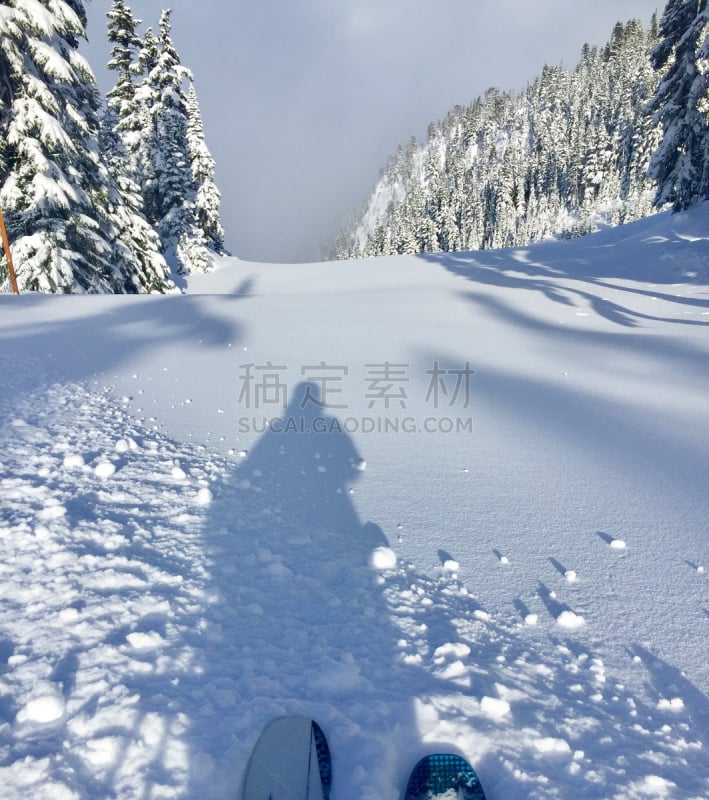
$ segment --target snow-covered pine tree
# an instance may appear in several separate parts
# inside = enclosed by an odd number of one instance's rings
[[[224,232],[220,217],[220,204],[221,196],[215,182],[215,162],[206,144],[202,117],[196,90],[192,84],[187,94],[187,106],[188,122],[187,133],[192,175],[197,187],[195,202],[197,209],[198,221],[210,248],[217,254],[224,254]]]
[[[109,13],[108,38],[113,45],[108,68],[116,72],[116,84],[107,96],[107,104],[102,121],[100,141],[101,151],[114,181],[114,188],[111,195],[120,232],[118,241],[139,264],[141,272],[154,290],[160,288],[168,271],[167,263],[162,255],[160,238],[145,217],[141,192],[137,181],[141,159],[141,142],[145,114],[136,96],[134,80],[138,50],[141,43],[135,31],[140,21],[134,19],[130,10],[121,0],[114,0]]]
[[[137,291],[145,290],[161,292],[174,287],[168,276],[168,265],[161,252],[161,243],[158,234],[145,218],[142,212],[142,199],[138,186],[131,178],[123,143],[117,130],[118,125],[115,113],[109,108],[104,111],[99,139],[100,148],[111,176],[108,200],[117,234],[114,245],[118,257],[128,263],[136,263],[136,275],[140,277],[140,284],[135,287]]]
[[[158,43],[151,28],[147,28],[141,42],[136,70],[137,78],[133,103],[125,109],[126,117],[122,111],[119,121],[119,128],[126,146],[131,170],[140,189],[144,212],[151,225],[156,226],[161,217],[157,176],[160,166],[158,132],[153,108],[157,101],[156,92],[148,78],[156,68],[158,60]]]
[[[33,4],[15,0],[3,4],[0,48],[2,52],[4,105],[0,127],[5,153],[0,197],[14,251],[20,289],[42,291],[113,291],[118,277],[112,273],[110,262],[111,245],[103,235],[95,201],[104,187],[92,143],[92,117],[96,105],[93,92],[87,84],[87,69],[75,52],[75,40],[83,31],[81,19],[67,3],[60,2],[33,14]]]
[[[12,71],[6,52],[14,22],[14,10],[0,4],[0,121],[4,122],[7,110],[12,102],[12,83],[11,79]],[[6,173],[6,160],[7,142],[5,136],[0,136],[0,177]]]
[[[139,160],[138,151],[140,147],[141,135],[146,119],[136,93],[135,79],[137,72],[137,61],[142,42],[135,30],[141,21],[134,18],[131,11],[122,0],[114,0],[108,14],[108,40],[112,44],[111,55],[107,67],[116,73],[115,85],[107,94],[107,107],[112,112],[111,117],[119,138],[113,140],[121,143],[121,153],[128,161],[124,168],[131,170],[129,175],[136,183],[139,173]]]
[[[171,38],[170,10],[161,13],[159,37],[155,37],[150,28],[146,33],[138,62],[145,77],[137,89],[137,98],[147,113],[148,123],[145,127],[140,148],[141,168],[143,175],[142,190],[147,218],[155,227],[160,236],[163,253],[172,267],[179,273],[208,270],[211,266],[208,240],[200,225],[197,201],[197,184],[193,176],[188,135],[189,120],[185,84],[193,79],[190,71],[182,65]]]
[[[0,5],[0,59],[4,76],[0,117],[0,139],[5,143],[4,160],[0,181],[0,203],[7,220],[20,289],[51,292],[100,292],[143,291],[164,286],[159,275],[143,276],[121,240],[119,217],[124,209],[99,150],[98,91],[89,66],[76,50],[80,39],[85,36],[85,15],[83,3],[73,0],[11,0]]]
[[[709,13],[706,0],[669,0],[660,22],[660,41],[652,52],[652,62],[657,69],[668,67],[650,104],[657,122],[662,124],[664,136],[650,163],[650,174],[659,183],[655,201],[658,206],[671,202],[675,210],[685,209],[700,200],[709,198],[709,69]]]

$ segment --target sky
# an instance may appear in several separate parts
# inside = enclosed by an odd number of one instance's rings
[[[157,29],[161,8],[172,8],[173,39],[182,61],[193,72],[205,126],[207,144],[216,162],[216,179],[222,195],[222,219],[230,252],[244,260],[292,262],[317,259],[342,224],[365,203],[393,151],[412,137],[424,138],[429,123],[442,118],[455,105],[467,105],[492,85],[505,90],[520,90],[548,64],[576,65],[583,44],[605,44],[616,22],[639,17],[645,24],[665,7],[663,0],[467,0],[199,0],[137,0],[126,3],[143,25]],[[88,41],[82,47],[104,93],[112,87],[112,75],[106,68],[110,50],[105,27],[110,0],[88,1]]]

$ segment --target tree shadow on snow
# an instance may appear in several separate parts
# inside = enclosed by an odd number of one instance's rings
[[[109,381],[118,369],[132,370],[150,353],[179,340],[185,343],[184,357],[189,360],[189,348],[194,347],[199,352],[238,341],[243,332],[229,305],[248,295],[238,294],[209,298],[198,296],[138,296],[134,295],[71,297],[32,295],[15,298],[0,298],[0,306],[7,322],[7,311],[16,312],[17,325],[0,328],[0,368],[4,377],[0,387],[0,414],[11,409],[23,396],[56,383],[84,381],[102,375]],[[33,322],[23,323],[23,310],[31,311]],[[217,306],[225,313],[215,313]]]
[[[691,316],[709,308],[709,301],[698,295],[688,296],[683,293],[662,291],[661,285],[680,284],[687,287],[709,283],[709,239],[699,240],[682,232],[686,219],[672,218],[675,230],[668,234],[670,226],[664,222],[663,236],[652,236],[652,220],[640,226],[631,234],[623,227],[564,243],[549,242],[502,250],[423,254],[418,256],[478,285],[520,290],[539,295],[554,303],[578,309],[590,308],[595,314],[619,326],[630,329],[643,327],[646,323],[658,321],[688,326],[708,326],[709,321]],[[499,299],[477,292],[468,297],[517,323],[531,323],[562,335],[589,335],[587,331],[548,325],[526,314],[516,313]],[[636,310],[629,305],[633,295],[671,304],[669,315],[651,315]],[[655,286],[629,285],[623,281],[639,282]],[[609,292],[618,292],[616,301],[608,297]],[[628,304],[621,302],[623,296],[628,297]],[[658,252],[658,244],[666,245]]]

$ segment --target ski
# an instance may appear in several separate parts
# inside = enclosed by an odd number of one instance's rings
[[[248,764],[244,782],[243,800],[330,800],[332,778],[330,752],[326,737],[318,724],[308,717],[286,716],[275,719],[267,725],[257,742]]]
[[[485,795],[476,772],[464,758],[453,754],[435,754],[424,757],[416,764],[409,779],[404,800],[485,800]]]

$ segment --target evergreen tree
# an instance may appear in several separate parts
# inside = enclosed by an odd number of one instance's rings
[[[157,167],[157,207],[158,225],[174,209],[191,201],[193,192],[193,182],[189,154],[187,101],[183,85],[192,78],[191,74],[181,63],[171,39],[170,10],[162,11],[160,22],[160,35],[158,39],[158,56],[153,68],[147,76],[147,81],[153,93],[153,100],[150,110],[156,132],[157,151],[153,159]]]
[[[52,292],[88,292],[143,291],[164,286],[160,275],[142,276],[131,254],[118,238],[121,232],[119,217],[126,210],[99,152],[98,91],[91,70],[75,48],[85,35],[85,15],[83,2],[60,0],[11,0],[3,4],[0,19],[0,62],[3,74],[0,138],[5,144],[1,177],[0,203],[7,220],[21,289]]]
[[[187,114],[188,118],[187,135],[192,175],[197,188],[195,200],[199,225],[210,247],[218,254],[224,253],[224,233],[221,223],[219,210],[220,194],[215,182],[215,162],[208,149],[205,141],[202,117],[196,92],[192,84],[187,95]]]
[[[141,41],[135,30],[141,21],[134,18],[130,9],[120,0],[114,0],[108,14],[108,40],[112,43],[111,58],[108,63],[108,68],[116,73],[116,81],[114,87],[107,93],[107,107],[112,113],[111,118],[119,137],[121,154],[127,162],[122,166],[130,172],[130,177],[139,184],[140,166],[138,153],[141,145],[142,133],[146,119],[136,93],[135,79],[138,71],[137,61],[141,46]]]
[[[116,72],[116,84],[107,96],[107,106],[102,121],[100,148],[115,183],[115,190],[112,194],[120,231],[119,241],[138,263],[151,289],[159,288],[161,280],[167,273],[167,265],[161,253],[160,237],[145,218],[143,200],[138,181],[142,134],[141,121],[145,116],[136,95],[134,77],[140,40],[135,31],[139,21],[134,19],[130,10],[121,0],[115,0],[109,12],[108,38],[113,44],[108,68]]]
[[[107,13],[108,23],[108,40],[112,43],[111,58],[107,65],[109,69],[116,72],[116,85],[108,94],[108,105],[116,111],[120,118],[125,118],[134,101],[135,90],[133,77],[136,70],[135,64],[141,45],[141,41],[135,29],[142,22],[134,18],[130,9],[124,4],[123,0],[113,0],[111,8]]]
[[[158,61],[158,43],[151,27],[145,31],[138,56],[136,71],[138,78],[136,82],[133,102],[126,108],[127,116],[122,116],[119,123],[126,146],[130,164],[140,190],[145,215],[151,225],[156,227],[161,217],[158,177],[161,162],[158,130],[154,108],[159,98],[159,90],[151,85],[149,77],[156,68]]]
[[[657,69],[668,68],[658,87],[651,103],[656,122],[661,122],[664,132],[663,139],[650,164],[650,174],[659,183],[655,201],[658,206],[671,201],[675,210],[684,209],[698,201],[709,197],[709,129],[707,111],[709,83],[709,72],[706,63],[709,58],[709,13],[706,0],[669,0],[660,23],[660,41],[652,53],[652,62]]]
[[[161,13],[159,38],[154,36],[151,29],[146,30],[138,62],[144,77],[136,92],[136,97],[147,124],[143,127],[140,141],[135,148],[135,155],[142,177],[142,192],[147,219],[157,230],[162,243],[162,252],[176,272],[206,271],[210,268],[209,243],[200,223],[197,202],[198,187],[192,172],[188,134],[189,123],[187,97],[183,86],[193,79],[190,71],[182,65],[171,38],[170,10]]]
[[[12,102],[12,69],[8,57],[8,51],[11,40],[10,32],[14,27],[14,9],[0,7],[0,122],[4,122],[7,112]],[[5,135],[0,135],[0,176],[4,176],[7,168],[6,156],[7,148],[7,143]]]
[[[112,109],[107,109],[104,114],[99,138],[100,146],[112,178],[108,199],[117,231],[115,247],[120,258],[136,264],[136,273],[140,278],[140,284],[136,283],[136,290],[140,292],[139,286],[148,291],[164,291],[174,286],[168,277],[168,266],[161,252],[161,243],[158,234],[145,218],[142,212],[142,198],[137,184],[131,179],[128,163],[118,129],[117,119]]]

